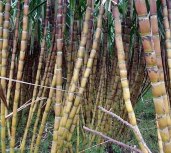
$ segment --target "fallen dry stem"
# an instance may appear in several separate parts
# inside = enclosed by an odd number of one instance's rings
[[[87,131],[99,136],[101,136],[103,138],[108,140],[117,145],[121,147],[129,150],[134,151],[137,153],[142,153],[140,150],[128,145],[113,139],[107,136],[102,133],[88,128],[84,126],[83,128]]]
[[[138,127],[139,126],[134,126],[129,123],[121,118],[121,117],[117,115],[112,112],[107,110],[100,106],[98,106],[99,109],[104,112],[115,118],[119,121],[121,122],[133,130],[139,137],[144,144],[144,145],[147,149],[149,153],[151,153],[150,149],[148,147],[144,141],[143,137],[142,136]]]
[[[31,99],[27,101],[27,102],[17,109],[17,113],[18,112],[31,105],[31,101],[30,103],[28,102],[32,100]],[[48,98],[39,98],[35,100],[34,103],[39,101],[47,99]],[[9,113],[8,116],[7,114],[5,118],[7,119],[13,115],[13,112]]]
[[[100,106],[98,106],[99,109],[104,112],[115,118],[119,121],[121,122],[130,128],[134,130],[134,126],[131,125],[131,124],[124,120],[119,116],[115,114],[110,111],[107,110]]]
[[[38,87],[50,89],[57,90],[64,92],[78,94],[77,92],[68,92],[67,90],[59,89],[54,87],[41,85],[27,82],[19,80],[13,79],[6,77],[4,77],[0,76],[0,79],[2,79],[14,82],[28,85],[37,86]]]

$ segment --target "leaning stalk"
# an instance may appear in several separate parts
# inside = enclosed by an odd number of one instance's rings
[[[113,11],[113,15],[115,22],[115,38],[117,51],[118,61],[119,70],[120,74],[122,90],[123,92],[123,96],[125,104],[128,114],[129,120],[132,126],[136,127],[139,131],[137,124],[135,115],[132,104],[130,98],[130,94],[129,83],[127,77],[127,72],[125,58],[125,54],[122,39],[121,22],[120,20],[118,6],[114,5]],[[150,152],[143,139],[141,135],[136,135],[138,134],[134,132],[135,135],[138,141],[140,147],[142,151],[142,152],[146,153]]]
[[[48,17],[49,13],[49,0],[47,0],[47,6],[46,13],[45,24],[43,38],[41,45],[41,49],[39,59],[38,67],[37,71],[35,84],[37,85],[39,82],[40,77],[41,73],[43,58],[45,50],[46,42],[46,36],[48,23],[49,15]],[[21,153],[23,153],[25,148],[26,139],[27,135],[31,122],[33,114],[33,108],[35,99],[36,101],[37,90],[37,86],[34,86],[33,94],[32,99],[31,107],[30,108],[29,115],[28,117],[26,126],[24,134],[20,148],[21,149]]]
[[[24,67],[24,62],[25,54],[27,46],[28,29],[28,18],[29,4],[29,0],[24,0],[24,6],[23,15],[24,13],[23,19],[23,23],[22,28],[23,28],[22,32],[21,41],[20,51],[19,60],[17,76],[17,80],[22,80],[23,69]],[[10,153],[14,153],[15,141],[16,132],[17,118],[17,110],[19,101],[20,93],[21,84],[17,82],[16,85],[14,98],[13,109],[12,126],[11,134],[10,147]]]
[[[63,0],[58,0],[57,7],[58,5],[57,16],[57,25],[56,25],[57,30],[56,37],[57,51],[57,55],[56,72],[56,79],[57,77],[56,83],[56,87],[60,90],[56,90],[56,102],[54,107],[55,111],[54,132],[53,130],[53,140],[51,149],[51,153],[56,153],[57,143],[57,130],[58,130],[61,118],[62,104],[62,94],[63,94],[61,90],[62,90],[62,59],[63,51],[62,53],[63,45],[63,36],[62,17],[62,12]],[[63,15],[64,17],[64,14]]]
[[[80,113],[76,111],[80,108],[79,107],[80,103],[82,98],[81,98],[83,94],[90,75],[93,63],[94,58],[96,54],[97,48],[100,38],[102,27],[102,19],[104,11],[104,9],[102,5],[100,8],[100,12],[98,17],[97,28],[95,33],[95,37],[94,37],[92,49],[89,57],[85,71],[83,76],[81,80],[81,84],[78,92],[76,96],[75,100],[73,104],[73,106],[68,114],[68,117],[66,121],[66,125],[65,129],[66,129],[65,133],[63,133],[63,135],[60,134],[63,140],[66,139],[68,132],[68,131],[72,125],[74,117],[75,117],[76,113]],[[66,111],[63,118],[62,116],[61,122],[62,120],[63,122],[65,117],[66,119]],[[62,128],[57,132],[61,133],[59,132],[63,129]],[[59,149],[60,151],[60,148]]]
[[[68,130],[66,128],[66,124],[69,112],[71,111],[72,104],[73,102],[74,96],[76,89],[76,85],[78,81],[79,77],[79,72],[80,74],[81,67],[83,63],[83,59],[85,50],[85,46],[87,41],[88,27],[88,23],[90,19],[91,13],[91,8],[89,2],[88,4],[89,0],[87,3],[88,5],[86,10],[85,19],[83,26],[83,31],[81,37],[80,46],[77,54],[77,58],[74,69],[73,74],[69,88],[68,93],[66,100],[66,102],[63,111],[63,117],[61,118],[60,125],[57,135],[58,143],[59,143],[58,147],[60,148],[62,146],[63,142],[63,134],[66,134]]]

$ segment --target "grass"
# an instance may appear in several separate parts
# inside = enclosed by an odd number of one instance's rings
[[[135,107],[135,113],[136,115],[139,128],[146,143],[150,149],[153,153],[158,153],[158,147],[157,136],[155,120],[155,114],[154,105],[153,103],[151,89],[144,95],[144,96],[140,98]],[[137,142],[134,136],[133,132],[131,132],[130,129],[127,133],[128,135],[128,139],[126,140],[124,140],[122,141],[128,143],[126,144],[137,145]],[[87,151],[86,153],[98,153],[100,152],[104,153],[105,151],[106,145],[102,145],[104,146],[98,146]],[[114,152],[115,153],[128,153],[128,151],[125,151],[121,148],[115,145],[112,145],[112,149]],[[94,142],[94,146],[96,143],[97,142]]]
[[[157,133],[155,119],[155,115],[154,104],[152,99],[152,95],[151,88],[143,97],[142,96],[136,105],[135,108],[135,112],[137,119],[139,128],[146,143],[153,153],[157,153],[158,151]]]
[[[155,116],[154,105],[152,99],[152,94],[150,89],[143,97],[141,97],[135,107],[135,112],[137,119],[138,125],[141,132],[146,143],[149,147],[153,153],[157,153],[158,152],[158,148],[157,135],[155,121]],[[84,150],[86,147],[85,153],[104,153],[109,146],[113,147],[111,149],[116,153],[124,153],[125,151],[119,147],[115,145],[108,145],[109,143],[98,145],[97,140],[95,140],[93,144],[90,146],[87,144],[83,142],[83,138],[81,134],[80,133],[79,151]],[[54,118],[53,113],[51,113],[48,118],[43,135],[40,147],[40,153],[46,153],[50,152],[51,142],[52,142],[53,126]],[[132,145],[137,144],[137,142],[132,131],[127,131],[128,136],[128,139],[122,141]],[[76,152],[77,134],[75,129],[72,140],[73,150],[73,152]],[[24,127],[24,125],[20,124],[22,130]],[[32,128],[30,128],[30,132],[32,132]],[[22,117],[22,121],[24,122],[24,120]],[[30,135],[28,139],[31,139]],[[88,136],[85,141],[88,142],[87,140]],[[25,151],[29,153],[29,150]],[[34,119],[35,121],[35,116]],[[32,126],[33,128],[33,123]],[[88,133],[87,136],[89,135]]]

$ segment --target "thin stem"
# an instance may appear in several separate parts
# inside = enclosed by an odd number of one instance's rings
[[[111,138],[105,135],[100,132],[90,129],[84,126],[83,128],[87,131],[99,136],[100,136],[105,139],[109,140],[113,143],[121,147],[129,150],[134,151],[137,153],[142,153],[139,149],[133,148],[133,147],[118,141]]]
[[[109,111],[108,111],[102,107],[98,106],[99,109],[104,112],[110,115],[118,120],[130,128],[133,129],[134,132],[138,135],[141,140],[141,142],[142,142],[145,147],[146,145],[146,149],[147,148],[149,153],[151,153],[150,149],[148,148],[144,141],[139,129],[137,125],[134,126],[129,123],[121,118],[121,117]]]

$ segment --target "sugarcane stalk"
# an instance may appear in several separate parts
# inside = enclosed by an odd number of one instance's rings
[[[101,5],[98,19],[97,28],[95,33],[95,37],[93,41],[93,44],[89,59],[88,60],[86,69],[83,76],[81,80],[81,84],[78,92],[76,96],[75,100],[73,104],[73,106],[68,114],[68,118],[67,119],[65,113],[63,118],[62,116],[61,122],[64,121],[66,122],[66,129],[70,129],[70,128],[72,125],[72,121],[77,112],[77,110],[79,107],[81,100],[81,98],[85,89],[88,79],[89,76],[92,68],[93,62],[96,52],[97,48],[101,33],[102,23],[102,18],[104,11],[103,5],[102,7]],[[67,137],[68,130],[65,130],[65,134],[64,132],[63,135],[61,133],[64,127],[64,124],[60,130],[60,127],[58,132],[59,132],[63,140],[64,139]],[[59,142],[60,145],[58,150],[60,150],[61,145],[62,147],[63,141]],[[64,109],[65,111],[65,108]]]
[[[51,51],[48,56],[45,69],[43,78],[41,82],[42,87],[44,84],[45,86],[48,85],[49,80],[50,78],[51,72],[53,68],[53,63],[55,62],[56,48],[56,44],[55,42],[54,46],[52,46],[50,50],[51,50]],[[38,106],[38,110],[36,116],[36,120],[34,124],[32,139],[30,147],[30,152],[33,152],[34,142],[36,137],[36,133],[38,125],[40,118],[40,117],[43,103],[42,100]],[[47,90],[45,87],[44,89],[40,88],[38,94],[37,98],[38,97],[44,97],[46,92],[47,92]],[[35,105],[34,104],[33,112],[35,112],[37,106]],[[52,49],[53,47],[53,51],[52,53]],[[52,41],[53,43],[53,40]]]
[[[63,2],[62,0],[58,0],[57,20],[57,32],[56,36],[57,52],[57,64],[56,75],[57,80],[56,81],[56,85],[57,89],[62,89],[62,60],[63,50],[62,52],[63,46],[63,37],[62,32],[63,34],[62,23],[62,13],[63,13],[61,9],[63,4]],[[55,118],[54,125],[53,136],[53,140],[51,149],[51,153],[56,153],[57,143],[57,131],[58,131],[61,118],[62,106],[62,92],[61,90],[57,90],[56,93],[56,102],[54,107],[55,111]]]
[[[128,116],[130,124],[138,129],[138,128],[135,115],[132,104],[130,99],[130,95],[129,82],[127,78],[127,72],[125,58],[125,53],[123,47],[122,37],[121,32],[121,22],[120,20],[118,6],[116,5],[114,5],[113,10],[113,15],[115,22],[115,37],[117,52],[118,59],[119,73],[120,71],[121,84],[123,93],[123,97],[128,114]],[[138,134],[134,132],[135,135],[138,141],[140,147],[142,151],[142,152],[146,153],[150,152],[149,148],[148,148],[143,139],[141,135],[136,135]],[[119,1],[115,1],[116,3]]]
[[[3,31],[2,50],[2,56],[1,71],[1,75],[2,77],[6,77],[7,75],[7,66],[8,50],[9,40],[9,36],[10,16],[11,1],[9,0],[7,0],[5,6],[4,18],[3,27]],[[6,147],[6,142],[5,144],[6,138],[6,121],[5,117],[6,107],[3,101],[1,103],[1,149],[2,153],[5,153]],[[0,81],[2,88],[1,86],[2,93],[3,91],[5,95],[6,94],[6,90],[7,84],[6,80],[2,79],[1,78],[1,83]]]
[[[23,19],[23,23],[22,27],[23,27],[21,40],[20,53],[19,58],[19,62],[17,76],[17,80],[22,80],[22,76],[24,64],[24,59],[27,46],[28,28],[28,18],[29,4],[29,0],[24,0],[24,6],[23,15],[24,13]],[[13,110],[12,127],[11,133],[10,148],[10,153],[14,153],[15,142],[16,130],[17,114],[17,110],[19,101],[20,93],[21,84],[20,83],[16,83],[15,93],[14,97]]]
[[[66,100],[65,105],[63,109],[63,117],[61,119],[59,127],[57,134],[57,142],[59,143],[58,145],[59,149],[62,145],[63,143],[63,134],[64,134],[68,133],[66,131],[67,129],[65,128],[67,120],[68,113],[71,111],[71,107],[73,102],[74,97],[74,93],[76,89],[76,83],[78,82],[79,74],[81,67],[83,63],[83,59],[85,50],[85,46],[87,41],[88,27],[88,22],[90,18],[91,12],[91,8],[88,0],[87,5],[87,7],[85,15],[85,20],[83,26],[83,30],[81,38],[80,45],[77,55],[77,58],[74,69],[73,74],[69,88],[68,93]]]
[[[4,5],[2,1],[3,0],[0,0],[0,64],[2,64],[2,50],[3,36],[3,17]],[[1,69],[1,68],[0,67],[0,69]]]
[[[39,57],[39,61],[38,66],[36,77],[35,84],[37,85],[39,82],[42,66],[43,57],[45,50],[46,42],[45,42],[47,31],[48,22],[49,16],[49,0],[47,0],[46,16],[45,21],[44,33],[42,34],[44,35],[43,38],[41,45],[41,49]],[[21,148],[21,153],[23,153],[25,148],[25,146],[27,135],[31,122],[33,114],[34,101],[35,101],[37,93],[37,86],[34,86],[32,99],[32,103],[30,108],[29,115],[27,121],[26,127],[25,129],[23,138],[21,143],[20,150]]]
[[[168,123],[170,123],[169,108],[167,98],[166,96],[164,100],[163,94],[165,94],[165,82],[163,81],[161,81],[161,79],[159,75],[159,70],[157,64],[157,59],[156,54],[154,50],[154,44],[151,31],[150,22],[147,12],[146,4],[145,0],[136,0],[135,3],[136,8],[139,20],[139,23],[142,41],[143,46],[145,55],[145,58],[147,66],[146,66],[151,83],[152,88],[153,100],[155,105],[155,109],[158,119],[159,129],[163,144],[164,152],[170,152],[171,148],[171,143],[170,139],[169,128]]]

